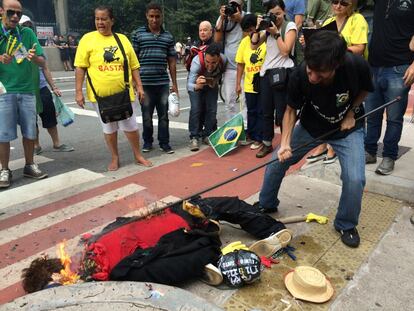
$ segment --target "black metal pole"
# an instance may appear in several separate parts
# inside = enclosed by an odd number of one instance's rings
[[[200,195],[220,187],[228,183],[230,183],[240,178],[252,173],[257,170],[262,168],[278,160],[279,159],[273,159],[265,163],[258,165],[253,168],[246,171],[236,176],[226,180],[204,189],[184,198],[177,201],[169,204],[160,210],[165,209],[173,205],[184,201]],[[394,99],[375,109],[357,118],[356,121],[359,121],[370,116],[370,115],[391,105],[401,100],[400,95]],[[340,128],[336,128],[316,138],[293,149],[292,148],[292,153],[305,147],[317,141],[325,138],[340,130]]]

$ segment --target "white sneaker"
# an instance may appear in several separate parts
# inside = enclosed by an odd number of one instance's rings
[[[196,138],[192,138],[190,141],[189,145],[190,151],[198,151],[199,149],[199,144],[197,139]]]

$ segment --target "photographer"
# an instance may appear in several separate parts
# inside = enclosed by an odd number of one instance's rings
[[[223,43],[224,53],[228,61],[228,63],[223,78],[223,85],[226,113],[226,117],[227,121],[237,113],[236,108],[237,107],[236,102],[237,97],[234,91],[236,86],[236,71],[237,65],[235,59],[236,53],[243,36],[243,32],[240,24],[244,14],[242,10],[243,6],[243,0],[229,0],[229,5],[222,5],[220,9],[220,16],[216,22],[214,41],[217,43]]]
[[[266,40],[267,48],[266,56],[260,72],[260,100],[261,112],[260,116],[263,132],[263,145],[255,157],[262,158],[273,151],[272,142],[274,136],[274,123],[278,126],[282,126],[282,119],[287,105],[286,98],[286,89],[289,73],[294,66],[294,63],[291,57],[297,34],[296,23],[285,21],[285,5],[283,0],[272,0],[264,2],[267,10],[267,14],[263,16],[258,15],[256,29],[251,38],[251,48],[256,49]]]
[[[218,84],[223,73],[226,60],[224,56],[220,52],[220,45],[213,43],[207,47],[206,52],[200,52],[193,58],[187,82],[187,89],[189,94],[191,105],[189,121],[190,141],[189,147],[191,151],[195,151],[199,150],[199,143],[200,139],[204,139],[217,129],[217,116]],[[201,118],[204,118],[204,130],[200,125]],[[203,113],[204,108],[205,112]]]

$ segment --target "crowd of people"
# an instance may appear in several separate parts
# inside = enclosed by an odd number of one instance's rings
[[[96,30],[83,36],[78,45],[75,41],[59,39],[55,44],[61,49],[66,69],[76,68],[76,103],[83,108],[85,103],[82,86],[87,76],[87,98],[93,103],[98,115],[103,116],[100,100],[116,98],[124,103],[125,95],[132,103],[137,93],[143,117],[143,154],[153,150],[154,140],[153,115],[155,109],[158,117],[158,129],[157,138],[160,149],[167,154],[175,153],[170,143],[168,108],[168,96],[172,91],[179,96],[176,73],[177,61],[184,59],[188,70],[187,89],[191,105],[189,123],[190,151],[197,151],[201,142],[208,144],[207,137],[217,129],[217,105],[220,83],[223,91],[226,121],[247,110],[247,143],[259,159],[272,153],[275,125],[280,128],[282,138],[280,144],[273,154],[275,161],[267,167],[257,207],[264,212],[276,212],[279,204],[277,193],[287,169],[317,147],[308,158],[309,162],[324,159],[327,164],[338,159],[342,170],[342,192],[334,225],[346,245],[356,248],[359,244],[357,226],[365,180],[365,164],[376,163],[384,109],[380,109],[367,122],[355,120],[360,116],[399,96],[401,100],[387,108],[383,158],[375,171],[381,175],[391,174],[398,156],[398,145],[401,135],[409,88],[414,80],[413,51],[408,47],[414,34],[414,7],[408,2],[377,0],[374,7],[372,25],[357,10],[356,0],[309,1],[306,9],[304,0],[263,0],[263,15],[244,13],[244,0],[230,0],[218,9],[219,15],[217,22],[201,21],[199,25],[199,41],[183,44],[175,41],[171,33],[163,27],[163,10],[159,4],[151,3],[146,6],[146,24],[136,29],[130,38],[112,31],[115,18],[110,7],[101,5],[94,11]],[[1,9],[3,27],[0,62],[0,79],[8,93],[0,95],[0,142],[0,187],[9,187],[11,180],[11,172],[8,167],[11,140],[17,137],[17,123],[21,126],[26,159],[25,176],[39,178],[47,177],[33,162],[33,150],[36,137],[36,112],[34,95],[37,87],[31,78],[34,64],[46,69],[43,53],[33,32],[27,27],[18,26],[22,8],[17,0],[4,0]],[[133,104],[131,112],[125,117],[109,122],[102,117],[101,122],[106,142],[112,156],[107,170],[118,170],[120,163],[117,144],[117,130],[122,129],[129,141],[137,163],[146,166],[153,165],[141,154],[137,124],[135,118],[137,106]],[[28,51],[25,60],[19,64],[4,50],[9,36],[17,36]],[[295,148],[312,139],[312,144],[299,150]],[[318,28],[328,25],[337,31],[322,31]],[[245,98],[246,107],[239,106],[239,97]],[[73,63],[69,63],[71,52],[77,50]],[[337,129],[336,133],[314,140],[322,135]],[[301,34],[314,29],[307,38]]]

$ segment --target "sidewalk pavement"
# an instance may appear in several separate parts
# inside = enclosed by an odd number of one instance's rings
[[[162,293],[169,292],[166,296],[158,295],[149,299],[142,283],[129,283],[119,286],[113,283],[105,285],[97,284],[97,288],[110,288],[111,296],[100,295],[96,300],[94,286],[90,286],[92,290],[85,290],[85,285],[51,289],[17,299],[13,303],[0,307],[0,310],[37,310],[54,309],[58,307],[69,310],[88,310],[98,306],[102,310],[112,310],[121,308],[128,303],[132,306],[150,309],[160,309],[160,297],[165,310],[214,310],[208,304],[213,304],[226,310],[285,310],[291,305],[290,310],[412,310],[412,295],[414,268],[411,260],[414,256],[414,226],[410,223],[409,218],[413,212],[414,195],[414,149],[414,124],[405,122],[401,145],[411,148],[397,161],[394,173],[389,176],[379,176],[374,173],[375,165],[367,166],[367,181],[359,227],[361,238],[361,246],[356,249],[350,249],[342,244],[338,235],[332,227],[332,221],[336,211],[340,190],[338,164],[326,165],[319,163],[304,166],[298,171],[286,177],[281,189],[280,197],[281,201],[280,211],[273,215],[277,218],[295,215],[303,215],[311,212],[329,217],[329,224],[303,223],[288,225],[295,233],[295,237],[291,245],[295,247],[296,262],[284,254],[280,258],[280,263],[263,271],[261,281],[238,290],[211,287],[198,281],[191,282],[183,286],[184,292],[177,288],[168,288],[154,284],[154,288]],[[330,279],[335,288],[335,295],[329,303],[315,304],[293,300],[283,285],[283,276],[291,269],[300,264],[312,265],[324,272]],[[221,237],[224,245],[239,239],[249,246],[254,240],[244,232],[223,224]],[[125,286],[130,286],[135,300],[125,300]],[[252,202],[259,196],[255,194],[246,200]],[[192,298],[194,293],[200,300]],[[232,161],[229,155],[226,161]],[[35,305],[39,308],[30,308]],[[50,301],[52,294],[54,299]],[[68,299],[72,302],[67,304]]]

